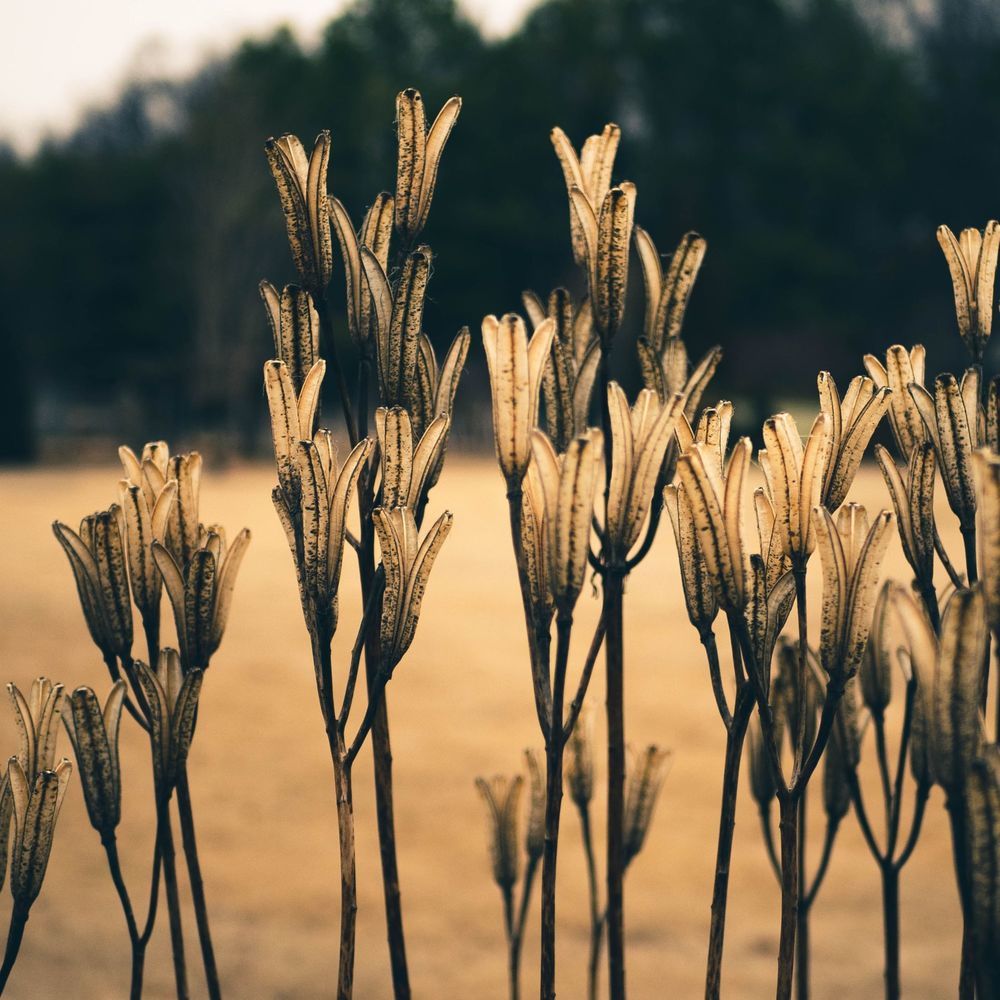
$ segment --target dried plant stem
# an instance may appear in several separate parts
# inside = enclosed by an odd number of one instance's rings
[[[974,525],[969,528],[962,527],[961,531],[965,553],[966,570],[969,586],[975,584],[978,580],[977,552],[976,539],[976,530]]]
[[[0,994],[3,993],[19,952],[29,914],[29,907],[15,901],[11,915],[3,963],[0,967]]]
[[[521,897],[516,919],[508,925],[508,960],[511,1000],[518,1000],[520,991],[519,984],[519,974],[521,950],[533,886],[539,863],[538,856],[531,856],[528,861],[523,878]],[[512,891],[510,895],[511,915],[513,911],[513,896]],[[508,901],[505,897],[505,908]]]
[[[780,835],[781,885],[782,895],[778,961],[777,1000],[790,1000],[792,993],[799,897],[798,842],[798,827],[799,811],[796,797],[786,794],[779,796],[780,810],[779,831]]]
[[[795,784],[801,771],[803,758],[806,753],[807,717],[809,667],[808,662],[808,622],[806,592],[806,566],[804,561],[793,568],[793,574],[795,585],[798,633],[798,682],[796,688],[796,706],[797,732],[793,734],[794,746],[794,761],[791,783]]]
[[[333,372],[337,381],[338,394],[340,395],[344,418],[351,446],[355,445],[359,439],[357,427],[344,371],[339,359],[329,306],[324,293],[317,293],[312,296],[320,322],[321,341],[325,343]]]
[[[798,811],[798,882],[800,897],[797,908],[796,943],[796,1000],[808,1000],[810,989],[810,932],[809,921],[810,902],[807,893],[806,854],[807,815],[807,789],[804,788],[799,798]]]
[[[885,992],[886,1000],[898,1000],[900,993],[899,943],[900,937],[899,902],[899,872],[895,864],[890,862],[881,864],[885,961]]]
[[[934,544],[936,552],[952,583],[956,588],[960,588],[964,586],[964,582],[962,576],[957,571],[952,563],[935,525],[934,532]]]
[[[127,926],[132,954],[130,992],[131,1000],[141,998],[145,951],[145,942],[139,933],[130,899],[121,869],[116,840],[113,834],[107,837],[101,837],[106,854],[113,883],[118,894]]]
[[[968,873],[965,866],[966,838],[965,806],[963,793],[958,789],[949,792],[946,804],[951,826],[954,858],[963,914],[963,927],[962,948],[958,990],[959,1000],[973,1000],[975,993],[974,963],[972,956],[972,936],[970,922],[968,918]]]
[[[351,1000],[353,989],[357,902],[353,805],[350,769],[344,765],[342,742],[338,736],[341,752],[334,756],[334,767],[340,850],[341,888],[341,910],[340,947],[337,994],[338,1000]]]
[[[754,705],[753,693],[748,684],[744,684],[737,693],[734,713],[727,727],[727,733],[715,874],[711,911],[705,995],[707,1000],[721,997],[722,966],[727,902],[740,770],[744,740]]]
[[[607,918],[609,990],[611,1000],[625,1000],[623,887],[624,865],[624,785],[625,781],[623,608],[624,576],[611,567],[604,575],[604,593],[607,630],[605,642],[606,654],[606,702],[608,737],[607,855]]]
[[[583,842],[587,868],[590,910],[590,939],[588,961],[588,1000],[596,1000],[599,959],[604,925],[604,915],[601,911],[599,901],[599,890],[596,867],[596,859],[593,842],[589,804],[579,804],[579,810]]]
[[[557,620],[557,646],[552,699],[552,721],[546,742],[546,794],[544,842],[542,866],[541,956],[540,981],[540,996],[545,1000],[552,1000],[555,996],[555,976],[556,966],[555,937],[557,855],[562,796],[563,753],[565,742],[562,722],[566,675],[573,618],[571,614],[560,613]]]
[[[200,864],[186,765],[182,765],[177,787],[177,802],[182,838],[202,956],[208,994],[211,1000],[220,1000],[221,992],[209,921],[208,910]]]
[[[162,798],[160,808],[161,815],[159,823],[160,850],[163,868],[163,877],[167,899],[173,962],[178,1000],[186,1000],[190,996],[187,979],[182,923],[175,860],[175,850],[169,810],[169,799]]]

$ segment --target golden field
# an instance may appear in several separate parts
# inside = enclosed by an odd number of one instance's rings
[[[226,636],[206,680],[189,768],[223,992],[233,998],[312,998],[332,995],[336,972],[339,873],[332,781],[290,557],[270,503],[271,469],[255,466],[208,473],[203,480],[202,519],[253,530]],[[500,899],[489,872],[483,807],[472,784],[477,775],[518,769],[522,747],[539,744],[501,479],[491,460],[453,453],[431,500],[431,513],[445,505],[455,513],[455,526],[432,575],[416,640],[389,687],[400,863],[412,983],[416,998],[504,998],[506,985]],[[650,556],[630,580],[626,608],[626,712],[630,742],[671,747],[674,757],[646,846],[627,876],[628,985],[632,998],[699,997],[702,991],[724,740],[697,638],[684,613],[672,537],[665,523]],[[117,466],[96,469],[9,471],[0,474],[0,677],[24,685],[41,672],[71,687],[88,683],[103,697],[110,681],[86,631],[68,565],[48,526],[55,517],[71,522],[116,498]],[[130,953],[122,915],[75,777],[62,812],[46,884],[34,909],[8,992],[12,998],[118,998],[127,994]],[[813,979],[815,1000],[881,996],[881,910],[877,870],[850,815],[844,823],[826,883],[813,910]],[[902,875],[904,994],[912,999],[954,996],[960,935],[949,838],[940,792],[934,791],[919,848]],[[744,781],[736,834],[724,979],[725,997],[758,999],[772,995],[779,895],[761,843],[756,811]],[[358,1000],[390,997],[369,760],[363,752],[355,773],[360,908],[356,987]],[[138,727],[125,720],[122,747],[125,788],[119,840],[126,878],[141,920],[145,912],[153,831],[147,748]],[[576,812],[566,799],[560,856],[558,981],[560,997],[583,997],[587,940],[586,882]],[[165,905],[147,959],[147,997],[169,997],[173,993]],[[350,553],[341,592],[340,664],[345,664],[360,612]],[[586,590],[580,602],[572,662],[580,669],[598,605]],[[863,470],[852,496],[874,508],[888,503],[877,471]],[[537,976],[537,920],[530,922],[521,979],[529,997]],[[193,993],[203,994],[193,914],[185,925]],[[813,796],[810,867],[815,865],[823,824],[817,779]],[[870,748],[863,768],[873,822],[881,818]],[[0,752],[16,749],[12,712],[0,710]],[[901,550],[894,541],[886,570],[906,580]],[[604,685],[598,668],[587,702],[601,706]],[[942,527],[954,523],[942,501]],[[944,533],[955,558],[962,549]],[[811,617],[818,633],[818,599]]]

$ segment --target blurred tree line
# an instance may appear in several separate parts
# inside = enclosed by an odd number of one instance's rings
[[[898,341],[927,343],[935,370],[959,363],[947,271],[933,236],[937,223],[981,226],[1000,211],[995,191],[1000,175],[1000,16],[991,0],[944,0],[932,9],[889,0],[863,5],[841,0],[546,0],[508,38],[486,39],[450,0],[360,0],[330,22],[318,46],[304,50],[287,30],[249,42],[186,81],[137,81],[111,108],[90,114],[69,139],[48,143],[28,159],[0,149],[0,340],[8,374],[0,402],[0,458],[30,458],[40,442],[107,434],[137,443],[152,435],[187,441],[197,428],[212,428],[217,441],[249,453],[264,427],[259,369],[272,350],[256,283],[293,279],[278,203],[263,153],[264,138],[293,130],[308,143],[322,127],[333,131],[330,185],[358,221],[376,192],[394,186],[394,95],[406,85],[419,87],[431,112],[452,92],[463,95],[464,110],[445,154],[427,235],[437,257],[426,330],[440,344],[487,313],[520,308],[520,290],[572,282],[565,190],[547,132],[558,122],[576,142],[613,119],[625,130],[616,175],[638,184],[637,218],[665,254],[690,227],[706,234],[710,251],[689,312],[688,337],[694,351],[719,341],[727,349],[717,391],[746,402],[753,417],[782,397],[811,395],[820,365],[844,380],[859,370],[861,354]],[[479,350],[460,398],[472,432],[489,418]],[[640,274],[635,268],[633,318],[641,313]],[[337,270],[331,298],[342,306],[342,276]]]

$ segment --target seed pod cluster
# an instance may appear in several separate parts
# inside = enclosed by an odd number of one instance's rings
[[[914,447],[922,442],[926,436],[923,423],[909,390],[911,384],[924,385],[926,353],[924,347],[918,344],[909,350],[898,344],[888,347],[884,364],[872,354],[865,355],[863,364],[877,389],[890,388],[888,413],[889,420],[900,456],[905,460],[909,458]]]
[[[975,361],[981,360],[991,334],[994,308],[994,285],[1000,247],[1000,224],[991,220],[982,231],[972,228],[963,229],[958,239],[946,225],[939,226],[936,236],[947,261],[952,280],[956,314],[960,336]]]
[[[312,297],[308,291],[297,285],[286,285],[279,294],[271,283],[263,280],[259,286],[274,340],[275,357],[286,364],[295,393],[300,393],[307,376],[319,359],[320,322]]]

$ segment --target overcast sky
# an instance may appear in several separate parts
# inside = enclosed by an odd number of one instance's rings
[[[290,24],[305,43],[316,38],[320,27],[347,3],[343,0],[142,0],[3,0],[4,29],[0,33],[0,136],[15,143],[19,150],[30,151],[46,133],[63,134],[75,124],[82,109],[111,100],[122,82],[130,76],[186,72],[199,64],[207,55],[226,51],[233,42],[248,34],[264,34],[280,23]],[[532,0],[460,0],[467,11],[491,34],[503,33],[514,27]]]

